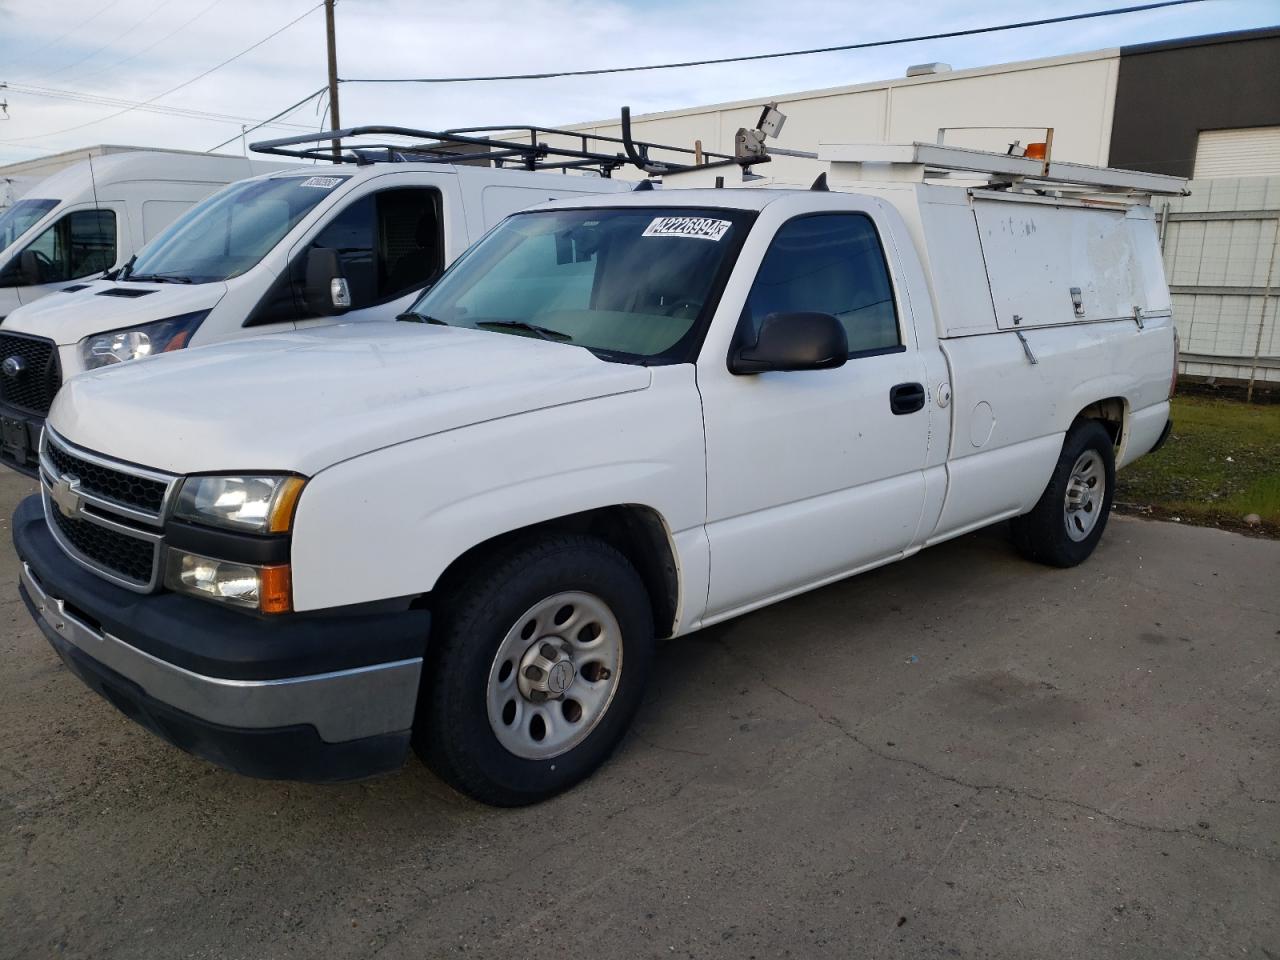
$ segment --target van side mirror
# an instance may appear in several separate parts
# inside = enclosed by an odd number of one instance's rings
[[[42,281],[39,259],[34,251],[24,250],[17,256],[11,259],[0,272],[0,288],[7,288],[39,285]]]
[[[337,250],[325,247],[310,247],[306,256],[303,298],[309,313],[320,316],[338,316],[348,311],[352,304],[348,283],[343,273]]]
[[[831,314],[811,312],[796,313],[772,313],[763,319],[755,342],[739,344],[729,354],[729,371],[737,376],[768,371],[794,371],[832,369],[844,365],[848,357],[847,335],[841,323]]]

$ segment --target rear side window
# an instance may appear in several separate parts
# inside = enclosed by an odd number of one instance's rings
[[[90,276],[105,271],[115,264],[116,256],[116,214],[109,210],[86,210],[69,213],[51,225],[22,251],[34,253],[41,284],[57,283]]]
[[[745,308],[743,322],[747,334],[754,337],[765,317],[775,313],[819,312],[835,316],[845,328],[851,356],[897,348],[901,342],[891,283],[880,239],[870,219],[864,215],[840,213],[798,217],[785,223],[774,237],[754,281]]]

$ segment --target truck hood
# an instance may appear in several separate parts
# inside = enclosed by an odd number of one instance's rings
[[[644,389],[651,383],[648,368],[600,360],[586,349],[509,334],[405,323],[361,322],[195,348],[120,365],[70,379],[58,393],[48,420],[54,429],[71,442],[109,456],[176,473],[227,471],[295,471],[308,476],[336,463],[390,445],[481,422],[560,405]]]
[[[59,290],[14,310],[5,320],[3,329],[52,338],[59,346],[73,345],[91,334],[130,327],[212,308],[226,294],[226,284],[219,282],[189,285],[91,280],[65,285],[76,286],[84,284],[86,288],[69,293]],[[125,296],[116,295],[113,291],[123,291]]]

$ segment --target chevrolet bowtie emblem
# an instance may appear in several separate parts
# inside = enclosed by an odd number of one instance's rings
[[[80,479],[70,475],[64,474],[53,483],[50,489],[50,497],[62,515],[68,518],[74,518],[78,515],[81,501],[79,490],[80,486]]]

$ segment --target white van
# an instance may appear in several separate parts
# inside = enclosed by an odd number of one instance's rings
[[[60,392],[42,437],[41,492],[20,504],[12,525],[27,606],[69,668],[132,718],[193,753],[249,774],[330,781],[398,768],[411,746],[452,786],[491,804],[529,804],[573,785],[610,755],[641,701],[657,638],[679,636],[890,561],[985,525],[1011,519],[1014,543],[1028,559],[1063,567],[1086,561],[1105,531],[1118,470],[1166,438],[1177,345],[1149,195],[1182,192],[1179,179],[922,144],[827,147],[828,175],[811,189],[676,189],[562,201],[514,214],[473,247],[405,313],[416,322],[346,325],[228,344],[78,377]]]
[[[0,213],[0,323],[13,311],[73,282],[98,276],[124,262],[186,210],[221,187],[239,179],[282,168],[283,164],[240,157],[143,150],[91,157],[63,169],[33,184],[19,184],[24,194]]]
[[[32,474],[40,425],[60,384],[80,372],[177,349],[345,319],[392,319],[468,245],[512,212],[552,199],[632,190],[635,184],[603,178],[492,167],[419,154],[382,152],[350,154],[356,162],[320,167],[292,167],[232,184],[181,216],[111,277],[77,282],[57,295],[11,313],[0,330],[0,463]],[[103,252],[94,263],[99,271],[111,258]]]

